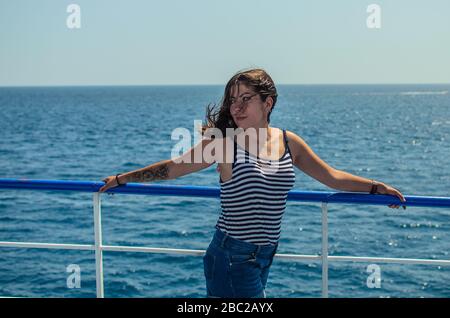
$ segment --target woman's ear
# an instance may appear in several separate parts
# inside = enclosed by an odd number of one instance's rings
[[[267,112],[270,112],[273,106],[273,99],[270,95],[269,98],[268,96],[265,102],[265,108]]]

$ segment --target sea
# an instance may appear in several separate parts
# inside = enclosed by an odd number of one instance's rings
[[[106,86],[0,87],[0,178],[16,178],[58,180],[100,181],[108,176],[135,170],[171,157],[172,150],[179,141],[171,137],[176,128],[185,128],[194,134],[194,121],[204,121],[206,105],[219,102],[224,92],[224,85],[204,86]],[[278,99],[271,115],[271,126],[289,130],[301,136],[319,157],[334,168],[359,176],[381,181],[397,189],[404,195],[450,197],[450,85],[409,85],[278,85]],[[450,210],[445,208],[409,207],[405,210],[382,206],[329,203],[329,255],[437,259],[449,260]],[[212,238],[220,211],[219,198],[204,198],[115,194],[102,193],[101,198],[103,244],[205,250]],[[94,244],[93,193],[0,189],[0,241],[81,244]],[[96,297],[95,260],[93,251],[0,247],[0,296],[21,297]],[[202,257],[172,254],[156,254],[103,252],[104,284],[105,297],[206,297],[206,290]],[[450,266],[341,262],[329,262],[329,297],[450,297]],[[321,254],[321,203],[288,201],[282,224],[278,254]],[[266,290],[267,297],[300,298],[321,296],[321,261],[294,261],[275,258],[271,267]],[[154,184],[220,187],[215,164],[207,169],[172,180],[160,181]],[[294,190],[317,191],[335,191],[297,168]],[[78,269],[79,285],[73,285],[73,267]],[[372,284],[375,272],[379,283]]]

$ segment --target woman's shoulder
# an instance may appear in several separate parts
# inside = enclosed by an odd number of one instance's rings
[[[293,157],[294,162],[297,162],[302,155],[302,152],[308,147],[306,143],[301,136],[294,132],[289,130],[286,130],[286,137],[288,144],[290,150]]]
[[[286,136],[289,140],[298,139],[298,138],[303,139],[299,136],[300,135],[292,131],[285,129],[286,135]]]
[[[285,131],[289,138],[290,137],[297,135],[295,133],[284,128],[282,128],[270,126],[271,129],[277,133],[282,134],[283,134],[283,131]]]

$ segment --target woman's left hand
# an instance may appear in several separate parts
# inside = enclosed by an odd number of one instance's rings
[[[406,200],[400,191],[390,186],[383,183],[378,183],[377,190],[376,194],[384,194],[397,196],[402,202],[406,202]],[[387,207],[399,209],[399,205],[395,204],[391,204]],[[406,206],[403,205],[403,208],[406,209]]]

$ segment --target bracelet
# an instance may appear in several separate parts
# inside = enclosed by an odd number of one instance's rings
[[[372,182],[372,187],[370,191],[370,194],[375,194],[377,193],[377,189],[378,183],[377,185],[373,179],[371,180]]]
[[[121,174],[119,173],[117,174],[116,175],[116,181],[118,185],[121,185],[119,182],[118,176]]]

